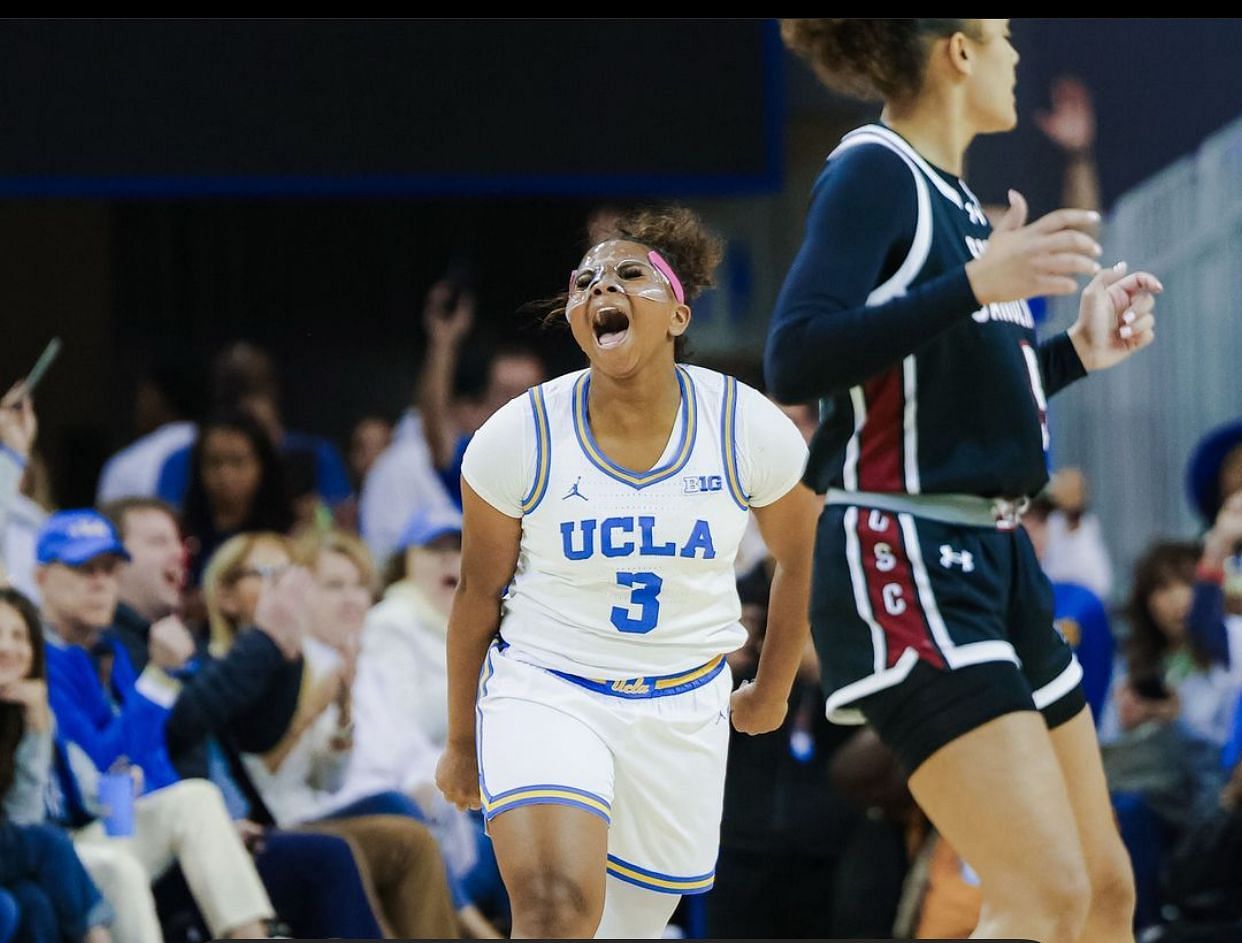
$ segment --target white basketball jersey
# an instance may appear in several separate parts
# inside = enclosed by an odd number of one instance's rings
[[[732,563],[747,523],[748,499],[739,469],[738,414],[739,385],[735,379],[700,367],[677,366],[682,398],[679,416],[664,454],[651,470],[639,473],[617,466],[596,445],[587,418],[589,370],[560,377],[529,391],[520,413],[515,400],[488,422],[524,422],[528,429],[522,464],[530,473],[521,504],[521,548],[515,576],[505,601],[500,633],[518,657],[552,669],[605,680],[670,674],[695,668],[745,642]],[[468,455],[462,470],[468,483],[493,504],[484,469]],[[796,483],[806,455],[804,447],[782,460],[794,472],[785,489]],[[753,390],[741,387],[748,399],[759,399],[781,423],[792,424]]]

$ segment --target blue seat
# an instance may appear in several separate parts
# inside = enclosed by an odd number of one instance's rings
[[[0,889],[0,943],[9,943],[15,935],[20,921],[21,911],[14,897],[6,890]]]

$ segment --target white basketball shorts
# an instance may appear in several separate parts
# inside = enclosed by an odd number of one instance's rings
[[[644,889],[673,894],[700,894],[711,889],[718,849],[729,732],[730,670],[721,656],[692,671],[669,676],[603,681],[575,677],[522,661],[520,653],[501,644],[491,647],[480,680],[477,739],[484,814],[487,821],[513,808],[533,804],[559,804],[581,808],[609,823],[607,874]]]

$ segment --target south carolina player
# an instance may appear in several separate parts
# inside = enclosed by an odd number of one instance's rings
[[[1103,943],[1132,939],[1133,888],[1129,864],[1114,823],[1079,666],[1052,624],[1052,594],[1018,519],[1025,500],[1046,482],[1046,398],[1087,372],[1113,366],[1153,340],[1155,277],[1118,266],[1100,271],[1098,244],[1081,231],[1099,221],[1096,214],[1063,209],[1026,225],[1026,206],[1018,194],[994,233],[961,175],[965,150],[975,135],[1013,128],[1016,54],[1003,19],[786,20],[783,35],[831,87],[884,99],[882,120],[847,134],[815,184],[804,243],[777,302],[765,363],[770,386],[783,401],[822,400],[824,419],[811,447],[807,481],[828,495],[817,536],[812,622],[832,719],[870,722],[904,762],[915,799],[981,879],[983,907],[978,936]],[[1078,274],[1093,274],[1071,330],[1038,344],[1026,298],[1076,292]]]
[[[682,894],[704,893],[713,883],[725,773],[731,682],[724,655],[745,642],[733,570],[734,554],[752,510],[777,564],[766,642],[757,681],[732,695],[732,722],[742,732],[759,733],[779,727],[806,639],[810,562],[817,498],[800,482],[807,452],[796,426],[756,391],[714,371],[678,364],[675,355],[691,318],[690,300],[709,285],[721,248],[690,211],[678,209],[621,219],[613,236],[591,248],[572,275],[563,311],[591,367],[547,382],[505,406],[476,433],[463,459],[463,566],[449,627],[450,741],[438,770],[438,783],[450,801],[483,809],[512,904],[514,937],[658,937]]]

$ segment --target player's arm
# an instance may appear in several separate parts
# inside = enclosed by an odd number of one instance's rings
[[[776,564],[770,593],[767,628],[755,682],[739,689],[733,696],[732,710],[734,726],[743,733],[758,734],[778,728],[784,720],[791,688],[803,659],[809,632],[809,605],[814,537],[821,501],[809,488],[799,483],[773,503],[753,509],[762,536]]]
[[[521,520],[497,511],[462,480],[463,516],[461,573],[448,625],[447,649],[449,727],[446,748],[437,768],[436,783],[447,798],[460,808],[480,807],[475,735],[475,709],[480,671],[500,622],[501,599],[514,574],[520,545]]]
[[[826,397],[859,384],[901,360],[987,303],[1076,292],[1075,274],[1095,273],[1099,245],[1079,230],[1098,224],[1098,214],[1077,210],[1058,210],[1026,226],[1026,204],[1019,194],[1011,193],[1012,208],[989,240],[983,256],[875,304],[867,304],[887,262],[904,255],[912,241],[918,209],[912,176],[899,157],[879,147],[864,146],[833,160],[815,185],[803,244],[785,280],[772,317],[765,355],[765,378],[777,401],[795,403]]]

